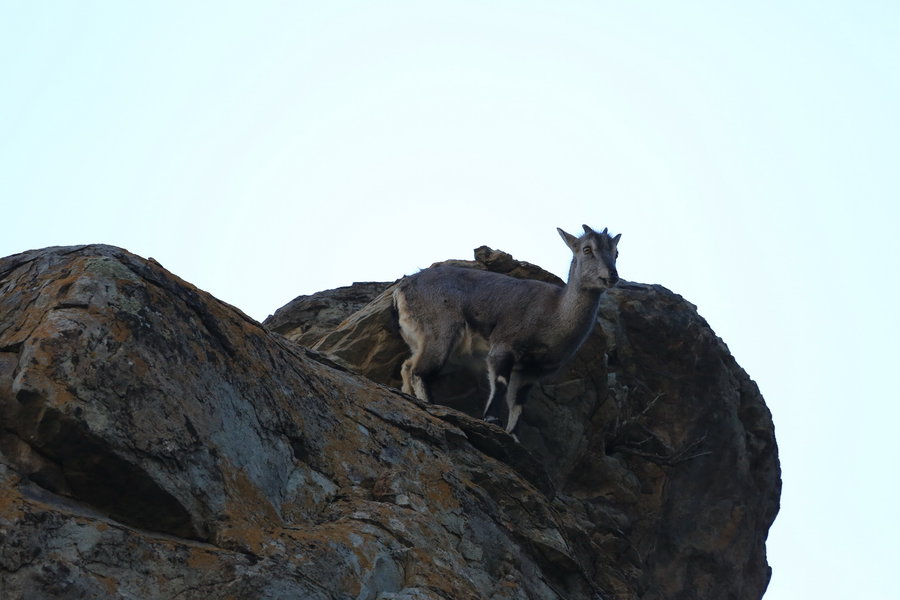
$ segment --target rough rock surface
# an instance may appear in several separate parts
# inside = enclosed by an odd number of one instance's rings
[[[778,510],[781,482],[772,418],[757,388],[689,302],[662,287],[624,282],[604,296],[595,332],[564,371],[532,392],[519,426],[522,445],[544,465],[554,490],[553,507],[574,526],[569,535],[583,541],[593,577],[624,598],[760,598],[771,575],[765,559],[765,536]],[[400,366],[409,353],[399,334],[391,301],[392,283],[379,288],[367,288],[371,301],[365,308],[347,311],[340,325],[329,325],[318,339],[306,338],[302,341],[341,365],[394,388],[400,386]],[[451,362],[434,385],[435,398],[474,417],[478,415],[489,392],[481,355]],[[563,284],[559,279],[535,266],[483,246],[475,251],[475,261],[447,261],[453,264]],[[288,327],[279,330],[289,338],[297,340],[297,331]],[[321,292],[316,300],[325,304],[329,292]]]
[[[535,393],[525,411],[521,446],[500,430],[448,406],[426,406],[390,388],[405,353],[393,323],[388,284],[358,284],[275,313],[285,334],[316,346],[315,352],[289,340],[146,260],[110,246],[85,246],[32,251],[0,260],[0,598],[43,598],[578,599],[760,599],[769,578],[763,541],[778,508],[780,480],[771,418],[756,387],[689,303],[660,287],[626,284],[607,296],[597,330],[570,367]],[[460,362],[445,383],[449,403],[468,410],[480,390],[467,362]],[[502,254],[482,249],[478,264],[524,277],[537,271]]]

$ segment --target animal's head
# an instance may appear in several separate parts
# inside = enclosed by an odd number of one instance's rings
[[[583,225],[584,233],[581,237],[576,237],[558,228],[559,234],[573,253],[573,259],[570,267],[569,280],[570,285],[574,284],[586,289],[605,289],[613,286],[617,283],[619,278],[616,268],[616,261],[618,254],[617,245],[621,237],[621,233],[613,237],[608,234],[607,228],[600,232],[595,231],[587,225]]]

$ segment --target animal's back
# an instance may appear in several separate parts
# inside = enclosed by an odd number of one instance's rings
[[[521,326],[523,322],[537,319],[551,309],[562,293],[562,288],[546,282],[516,278],[498,273],[471,268],[440,266],[423,270],[405,279],[400,289],[411,309],[418,314],[428,314],[430,318],[445,318],[449,313],[458,320],[463,321],[484,337],[488,338],[495,327],[508,323],[512,326]]]

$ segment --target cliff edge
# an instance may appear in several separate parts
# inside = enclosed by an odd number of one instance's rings
[[[389,301],[390,283],[367,283],[297,299],[261,324],[149,261],[114,247],[93,245],[31,251],[0,260],[0,598],[76,598],[533,599],[759,599],[769,579],[764,540],[778,509],[780,474],[771,416],[756,386],[690,303],[661,287],[626,283],[606,295],[596,331],[567,370],[534,391],[523,416],[521,443],[471,415],[484,385],[467,362],[455,364],[440,385],[450,406],[426,405],[395,390],[404,353]],[[553,277],[501,253],[482,247],[471,266],[532,277]]]

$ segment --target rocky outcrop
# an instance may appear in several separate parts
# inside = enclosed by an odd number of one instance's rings
[[[522,444],[470,415],[482,385],[467,362],[454,364],[440,385],[450,407],[421,403],[392,389],[404,356],[389,302],[390,284],[359,284],[295,301],[266,322],[283,337],[146,260],[110,246],[84,246],[33,251],[0,260],[0,598],[132,598],[591,599],[760,598],[768,580],[764,541],[778,506],[780,479],[771,418],[756,387],[689,303],[658,286],[625,284],[607,296],[597,330],[570,367],[533,393],[523,417]],[[477,265],[521,276],[546,275],[501,253],[481,249]]]

